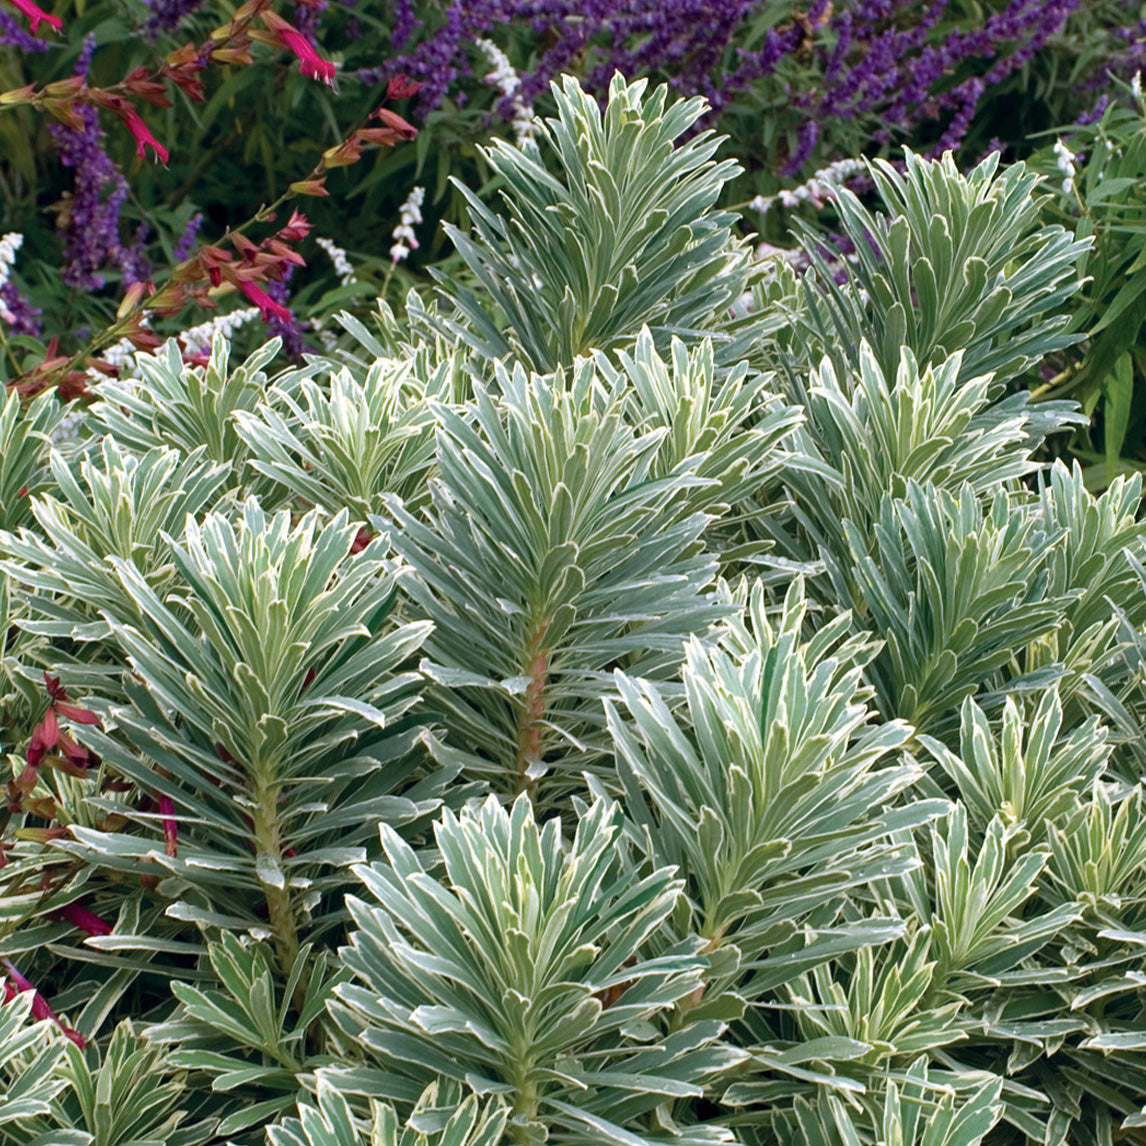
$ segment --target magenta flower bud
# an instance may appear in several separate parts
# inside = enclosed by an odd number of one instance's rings
[[[49,24],[56,32],[60,32],[62,28],[62,22],[60,18],[46,12],[31,0],[11,0],[15,5],[29,20],[32,32],[36,33],[41,22]]]
[[[110,925],[101,918],[82,906],[82,901],[77,901],[67,905],[58,912],[59,916],[90,935],[106,935],[111,933],[112,929]]]
[[[32,992],[32,1015],[38,1020],[51,1020],[60,1028],[64,1035],[82,1049],[85,1045],[85,1040],[77,1031],[64,1025],[56,1015],[46,1000],[6,957],[0,961],[12,986],[5,980],[4,987],[4,1002],[8,1001],[17,993]]]

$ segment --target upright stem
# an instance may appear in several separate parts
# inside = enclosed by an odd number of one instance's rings
[[[518,792],[526,791],[533,800],[537,782],[536,775],[529,775],[541,761],[549,650],[542,645],[551,620],[546,619],[539,626],[528,647],[525,673],[529,682],[525,692],[526,703],[518,722],[518,740],[515,764]]]
[[[510,1139],[515,1142],[525,1144],[533,1141],[530,1124],[535,1123],[538,1116],[540,1101],[540,1091],[537,1081],[532,1077],[534,1066],[531,1060],[519,1063],[510,1081],[514,1088],[512,1103],[513,1120],[510,1124]]]
[[[676,1030],[683,1026],[688,1014],[700,1005],[710,981],[706,979],[692,992],[677,1002],[672,1018],[672,1029]],[[727,921],[721,923],[708,935],[706,930],[701,932],[702,937],[707,937],[707,943],[700,953],[706,956],[714,954],[720,947],[728,925]]]
[[[280,972],[284,978],[290,973],[299,951],[298,929],[289,889],[266,881],[259,876],[268,908],[268,918],[279,963]],[[282,872],[283,846],[278,811],[281,786],[268,777],[261,777],[256,781],[254,790],[255,806],[253,813],[254,840],[257,854],[269,857],[277,868]]]

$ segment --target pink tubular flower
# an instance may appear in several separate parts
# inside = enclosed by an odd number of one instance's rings
[[[3,981],[3,1001],[8,1003],[16,994],[28,991],[33,992],[32,1015],[38,1020],[52,1020],[72,1042],[82,1049],[85,1045],[85,1040],[77,1031],[64,1025],[56,1015],[46,1000],[7,958],[0,960],[7,976]]]
[[[169,154],[168,150],[156,140],[139,115],[130,105],[126,105],[122,110],[116,109],[136,140],[138,158],[145,158],[145,147],[151,147],[156,157],[164,164],[168,163]]]
[[[133,105],[123,96],[98,89],[90,89],[92,101],[114,112],[124,123],[135,138],[137,146],[137,155],[141,158],[145,158],[145,147],[151,147],[159,160],[165,164],[169,161],[169,151],[156,140],[141,118]]]
[[[62,28],[62,23],[61,19],[44,11],[32,0],[11,0],[15,5],[29,20],[32,33],[36,33],[41,22],[49,24],[56,32],[60,32]]]
[[[272,11],[268,10],[260,13],[260,18],[268,29],[283,46],[293,52],[299,58],[301,74],[310,78],[318,79],[327,84],[332,84],[336,70],[335,64],[319,56],[315,48],[300,31],[287,21]]]
[[[106,935],[111,933],[112,929],[107,922],[83,906],[82,900],[68,904],[59,911],[59,916],[63,919],[91,935]]]
[[[301,33],[293,29],[287,29],[280,33],[286,45],[300,59],[300,71],[305,77],[318,79],[327,84],[332,84],[336,68],[334,63],[321,58]]]
[[[285,322],[291,320],[292,316],[290,310],[275,301],[256,283],[252,281],[244,281],[239,284],[240,290],[252,303],[258,307],[263,321],[268,321],[268,316],[273,316]]]

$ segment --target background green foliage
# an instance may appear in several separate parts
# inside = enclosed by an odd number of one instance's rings
[[[478,146],[508,132],[506,101],[487,79],[491,62],[474,40],[455,44],[448,34],[457,14],[446,0],[421,0],[406,9],[394,0],[363,0],[355,5],[283,13],[314,31],[320,51],[338,63],[338,82],[332,90],[309,79],[272,51],[257,47],[255,64],[208,68],[202,105],[176,90],[171,109],[141,109],[172,155],[164,167],[140,159],[124,126],[103,112],[104,147],[131,187],[120,213],[119,240],[127,247],[141,225],[149,229],[143,245],[160,279],[191,216],[204,215],[201,239],[214,242],[308,173],[319,158],[383,101],[389,59],[427,60],[417,78],[443,78],[445,96],[426,109],[416,98],[397,106],[421,128],[414,144],[370,152],[357,164],[328,174],[330,198],[305,201],[315,236],[331,239],[349,253],[357,281],[341,285],[330,259],[309,240],[288,291],[300,333],[289,345],[319,349],[339,309],[350,306],[362,319],[380,294],[400,310],[408,287],[446,276],[459,299],[471,283],[466,234],[483,212],[481,190],[513,189],[502,159]],[[950,0],[928,16],[920,40],[936,52],[1010,20],[1024,31],[995,52],[1000,60],[1017,51],[1024,61],[982,92],[956,158],[966,167],[999,147],[1009,160],[1038,150],[1052,130],[1088,157],[1078,176],[1086,206],[1070,195],[1041,207],[1081,238],[1097,236],[1087,271],[1094,289],[1076,297],[1073,331],[1091,338],[1043,357],[1048,393],[1077,395],[1094,426],[1068,446],[1085,464],[1092,489],[1123,468],[1142,464],[1141,354],[1134,341],[1142,323],[1140,288],[1115,296],[1142,243],[1133,203],[1143,181],[1140,116],[1107,71],[1128,80],[1141,54],[1140,4],[1086,0],[1044,17],[1058,29],[1027,59],[1021,36],[1035,33],[1045,18],[1002,0],[973,4]],[[856,34],[908,33],[922,14],[912,6],[792,4],[791,0],[765,0],[714,19],[709,65],[657,55],[654,34],[635,32],[621,45],[602,32],[563,56],[562,70],[594,79],[593,97],[605,97],[604,61],[621,51],[631,80],[648,59],[655,78],[698,83],[719,96],[719,108],[703,122],[729,135],[739,171],[720,191],[722,205],[742,207],[754,196],[773,197],[827,163],[861,154],[900,158],[906,148],[930,154],[953,113],[920,107],[916,117],[890,125],[880,118],[882,104],[826,118],[798,171],[786,171],[809,110],[831,85],[845,85],[868,64],[861,45],[850,48],[842,72],[831,68],[839,10],[854,8]],[[14,281],[47,322],[39,339],[12,338],[6,375],[35,364],[53,334],[68,353],[110,321],[126,280],[109,262],[102,290],[68,289],[58,275],[64,248],[58,226],[75,191],[72,169],[61,165],[43,113],[17,106],[0,114],[0,138],[6,143],[0,230],[25,235]],[[153,32],[154,6],[139,0],[117,6],[90,0],[65,18],[64,35],[43,55],[0,46],[0,90],[69,77],[89,36],[95,39],[90,81],[107,86],[185,43],[198,43],[232,15],[233,7],[210,2],[189,7],[175,29]],[[594,330],[559,334],[564,290],[598,300],[598,320],[624,321],[624,307],[591,274],[523,296],[511,276],[504,285],[554,328],[549,336],[523,328],[533,366],[550,370],[557,361],[537,340],[607,348]],[[495,22],[486,29],[523,78],[545,69],[564,25],[543,3],[539,17],[550,29],[541,37],[529,19]],[[815,215],[832,232],[843,222],[830,202],[815,196],[794,206],[749,213],[737,228],[788,248]],[[589,213],[574,214],[489,247],[490,268],[501,264],[519,242],[548,244],[571,232],[587,248],[590,268],[604,250]],[[416,184],[429,190],[411,261],[394,264],[388,252],[402,201]],[[777,34],[786,46],[776,69],[751,82],[735,81],[741,51],[757,53]],[[660,279],[647,272],[640,289],[661,293],[704,284],[703,257],[685,273],[676,254]],[[929,81],[933,102],[983,72],[991,57],[971,55]],[[622,197],[600,218],[622,228],[650,205]],[[212,317],[193,308],[158,327],[169,335]],[[543,82],[529,88],[539,114],[552,114],[555,105]],[[245,351],[267,341],[261,323],[236,335]],[[1078,126],[1102,100],[1115,96],[1100,124]],[[615,234],[617,259],[640,235]],[[712,214],[713,240],[731,222]],[[1043,151],[1035,168],[1054,170]],[[477,327],[484,339],[498,340],[490,327]],[[424,49],[440,41],[440,59]]]

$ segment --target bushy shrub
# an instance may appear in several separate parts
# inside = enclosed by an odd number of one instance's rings
[[[870,249],[837,284],[822,263],[801,283],[751,266],[718,199],[731,170],[704,138],[680,143],[704,108],[615,80],[603,111],[571,80],[553,89],[559,115],[519,148],[501,143],[488,158],[507,186],[500,208],[469,193],[476,226],[456,236],[465,268],[399,318],[382,302],[374,331],[348,314],[341,346],[267,377],[275,343],[234,367],[221,337],[203,364],[168,346],[99,388],[74,441],[58,449],[50,395],[4,406],[0,566],[0,746],[8,765],[0,831],[0,1140],[21,1143],[492,1146],[496,1143],[1001,1144],[1131,1142],[1146,1124],[1145,945],[1146,567],[1137,476],[1090,493],[1080,469],[1045,461],[1046,440],[1079,422],[1069,401],[1037,407],[1017,387],[1026,368],[1062,351],[1089,244],[1039,217],[1039,183],[1023,168],[924,160],[869,168],[881,203],[840,200],[845,222]]]

